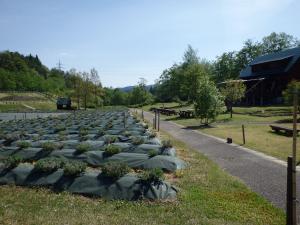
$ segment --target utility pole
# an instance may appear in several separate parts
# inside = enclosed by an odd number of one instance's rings
[[[61,71],[62,71],[63,67],[63,65],[60,60],[59,58],[59,62],[57,64],[57,69]]]

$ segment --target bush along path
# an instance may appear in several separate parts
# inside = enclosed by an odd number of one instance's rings
[[[172,122],[161,120],[160,124],[160,128],[177,139],[185,143],[190,147],[200,152],[218,164],[221,168],[242,180],[248,187],[268,200],[278,207],[285,210],[286,204],[286,180],[287,168],[285,163],[271,157],[263,155],[263,154],[234,145],[230,145],[221,140],[193,130],[185,128]],[[145,119],[149,121],[153,121],[154,114],[148,112],[144,112]],[[300,184],[300,176],[298,172],[297,177],[297,183]],[[300,196],[300,187],[297,190],[297,196]],[[298,213],[300,216],[300,207],[297,207]]]
[[[0,184],[13,184],[23,186],[37,186],[48,187],[55,191],[67,191],[73,193],[101,197],[108,199],[124,199],[128,200],[147,199],[172,199],[176,198],[177,189],[164,180],[164,172],[171,173],[186,167],[186,163],[180,159],[176,157],[176,150],[167,142],[162,142],[156,137],[156,133],[148,129],[148,125],[143,123],[126,111],[116,111],[100,112],[94,111],[65,115],[58,117],[41,118],[28,120],[22,120],[0,123]]]

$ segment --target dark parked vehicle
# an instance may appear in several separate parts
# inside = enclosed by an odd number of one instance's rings
[[[68,98],[59,97],[57,100],[57,109],[72,109],[71,104],[71,100],[72,99]]]

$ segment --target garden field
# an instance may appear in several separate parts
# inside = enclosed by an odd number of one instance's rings
[[[134,200],[142,198],[155,199],[175,198],[177,189],[162,181],[163,171],[172,172],[186,167],[186,163],[176,157],[176,151],[167,140],[161,143],[154,132],[147,130],[148,126],[142,123],[125,111],[94,112],[96,111],[71,114],[58,117],[42,118],[27,120],[21,120],[5,122],[0,125],[2,132],[0,139],[2,146],[0,150],[0,157],[3,161],[0,177],[0,184],[13,184],[25,186],[40,186],[49,187],[55,191],[67,191],[75,193],[112,199],[121,199]],[[138,170],[147,170],[139,175]]]
[[[250,190],[238,180],[224,172],[215,164],[199,153],[164,133],[160,133],[155,141],[166,140],[171,141],[178,157],[188,163],[188,167],[182,170],[165,173],[166,182],[171,183],[178,191],[177,200],[167,201],[163,200],[149,201],[142,200],[134,201],[116,200],[108,201],[96,198],[89,198],[78,195],[73,195],[65,191],[54,193],[47,188],[29,188],[12,185],[6,185],[0,186],[0,224],[7,224],[125,224],[207,224],[268,224],[273,225],[284,224],[284,213],[281,209],[277,209],[268,202]],[[60,137],[64,135],[60,130],[56,133],[51,134]],[[91,127],[88,134],[80,137],[93,136]],[[51,154],[62,150],[53,150]],[[79,121],[85,121],[82,116]],[[24,142],[17,147],[24,146]],[[141,173],[137,169],[134,173]],[[51,117],[48,122],[52,124]],[[81,134],[87,133],[81,130]],[[95,118],[94,122],[99,121]]]

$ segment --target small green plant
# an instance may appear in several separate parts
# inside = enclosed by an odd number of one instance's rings
[[[26,148],[31,147],[31,143],[26,141],[19,141],[18,143],[17,141],[17,146],[21,149],[22,149]]]
[[[82,136],[87,136],[89,133],[88,129],[84,128],[83,128],[79,130],[79,136],[84,137]]]
[[[162,143],[162,149],[172,148],[173,146],[171,142],[171,140],[163,140]]]
[[[131,132],[126,130],[126,131],[123,132],[123,135],[126,137],[130,137],[131,136]]]
[[[63,164],[64,175],[69,176],[77,176],[84,172],[85,171],[87,166],[86,163],[81,162],[77,161],[68,161]]]
[[[104,135],[105,133],[103,129],[99,129],[97,132],[97,136],[100,137]]]
[[[87,143],[81,143],[77,145],[76,148],[76,152],[80,154],[81,154],[90,150],[91,149],[91,145]]]
[[[62,131],[66,130],[65,126],[63,125],[58,125],[54,127],[54,132],[57,133],[61,132]]]
[[[116,136],[108,135],[104,137],[104,143],[106,144],[110,144],[115,142],[117,138]]]
[[[60,168],[62,168],[65,162],[66,161],[60,158],[44,158],[39,160],[35,163],[34,167],[37,171],[46,172],[51,172],[55,171]]]
[[[4,137],[6,143],[9,144],[15,141],[20,140],[20,136],[18,134],[14,133],[10,134],[5,135],[5,139]]]
[[[51,142],[43,142],[41,146],[44,151],[52,152],[53,151],[57,149],[58,149],[58,147],[55,143]]]
[[[158,152],[155,150],[153,149],[149,151],[148,154],[148,155],[150,158],[154,157],[158,155]]]
[[[151,130],[149,136],[150,138],[154,138],[158,135],[157,134],[155,131]]]
[[[142,124],[143,128],[148,129],[149,127],[150,126],[146,123],[144,123]]]
[[[23,160],[21,157],[14,155],[13,156],[9,156],[8,158],[4,160],[4,167],[7,169],[12,169],[18,166]]]
[[[111,129],[113,126],[113,125],[111,121],[109,122],[105,125],[106,130],[107,129]]]
[[[145,183],[150,184],[155,183],[153,184],[161,183],[164,179],[165,178],[164,175],[163,170],[159,168],[154,168],[152,169],[143,171],[141,175],[140,174],[140,179]]]
[[[112,155],[120,153],[121,151],[120,147],[115,145],[109,145],[107,146],[106,146],[105,150],[105,154],[108,156],[112,156]]]
[[[137,145],[143,144],[144,142],[144,138],[139,136],[136,136],[132,137],[132,144]]]
[[[130,167],[129,169],[128,165],[123,162],[108,162],[104,164],[102,168],[102,173],[100,174],[104,176],[115,180],[125,175],[130,172]]]

